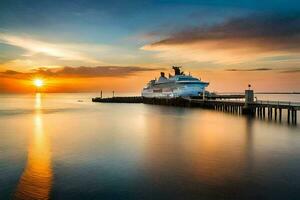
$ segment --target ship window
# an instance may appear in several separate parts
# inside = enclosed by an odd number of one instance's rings
[[[194,78],[189,78],[181,77],[177,79],[179,80],[177,81],[198,81],[198,79]]]
[[[188,85],[186,84],[197,85],[201,85],[205,83],[199,82],[179,82],[179,84]]]

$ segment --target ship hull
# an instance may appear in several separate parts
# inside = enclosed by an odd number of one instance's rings
[[[180,97],[195,96],[199,96],[199,94],[202,94],[208,84],[206,83],[202,83],[204,84],[199,84],[179,85],[179,84],[172,87],[173,86],[168,85],[164,86],[162,85],[158,85],[152,88],[146,89],[145,88],[142,92],[142,96],[144,97],[153,98],[169,98]]]

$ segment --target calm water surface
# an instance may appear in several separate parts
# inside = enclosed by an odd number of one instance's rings
[[[193,199],[300,199],[300,126],[289,126],[285,123],[276,123],[208,110],[170,107],[136,104],[109,104],[91,103],[89,94],[38,94],[34,95],[0,95],[0,199]]]

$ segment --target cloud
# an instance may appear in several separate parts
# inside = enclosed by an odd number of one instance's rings
[[[290,69],[281,71],[281,73],[300,73],[300,68],[296,68],[298,69]]]
[[[221,23],[210,26],[199,26],[186,28],[183,30],[170,34],[167,38],[142,47],[143,50],[155,51],[159,52],[158,57],[170,59],[176,58],[180,60],[201,62],[205,61],[235,63],[256,59],[257,57],[272,56],[285,54],[296,55],[300,54],[300,13],[290,13],[286,14],[282,13],[273,13],[275,14],[253,15],[244,17],[234,18]]]
[[[72,43],[55,43],[38,40],[30,37],[18,36],[10,34],[4,33],[0,33],[0,43],[2,43],[22,48],[28,51],[24,54],[22,56],[26,57],[30,57],[39,54],[43,54],[54,57],[61,60],[69,60],[82,61],[90,63],[100,63],[102,62],[88,55],[90,51],[97,52],[101,52],[109,47],[102,45],[90,44]]]
[[[300,68],[255,68],[241,69],[233,68],[231,69],[227,69],[224,71],[235,72],[251,72],[268,71],[274,71],[280,73],[296,73],[300,72]]]
[[[68,78],[72,77],[81,78],[106,77],[122,77],[132,75],[139,72],[143,72],[159,70],[162,68],[151,68],[132,66],[106,66],[88,67],[84,66],[78,67],[73,67],[65,66],[67,67],[55,68],[39,68],[32,70],[29,72],[22,72],[11,70],[7,70],[0,73],[0,77],[6,77],[20,79],[29,79],[33,77],[39,77],[37,76],[48,77],[64,77]]]
[[[270,71],[274,69],[270,68],[254,68],[252,69],[227,69],[224,71],[249,71],[247,72],[254,71]]]

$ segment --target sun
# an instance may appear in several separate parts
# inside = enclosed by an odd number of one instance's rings
[[[34,79],[33,81],[34,85],[38,88],[42,87],[44,85],[44,81],[41,79]]]

